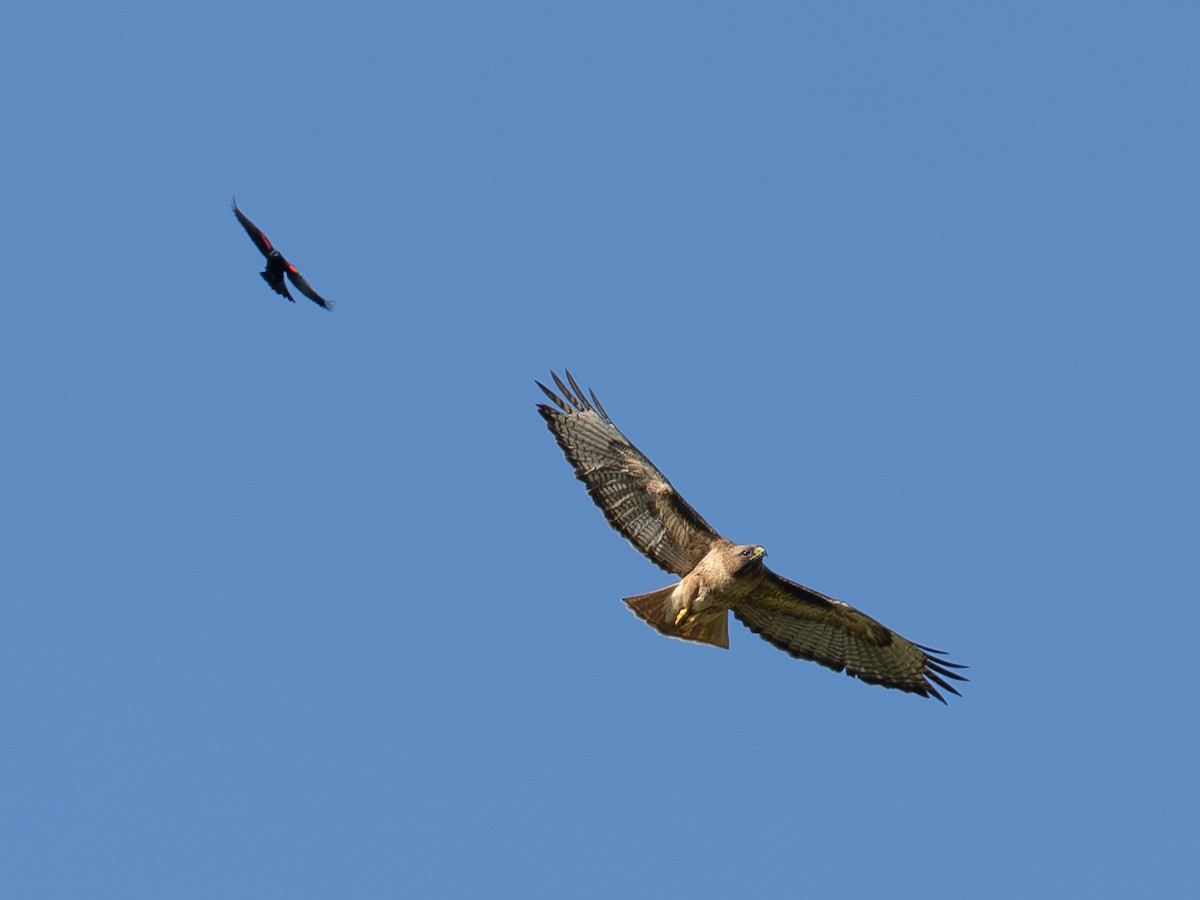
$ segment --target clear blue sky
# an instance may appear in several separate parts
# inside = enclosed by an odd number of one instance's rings
[[[628,4],[205,3],[26,4],[9,12],[0,42],[4,277],[0,663],[3,881],[10,897],[783,896],[1194,896],[1197,787],[1198,313],[1200,14],[1194,4]],[[729,653],[660,638],[619,602],[670,580],[606,527],[535,412],[535,380],[565,366],[596,391],[617,423],[727,537],[768,547],[772,567],[970,665],[971,682],[948,708],[790,659],[733,623]],[[228,210],[231,194],[337,309],[283,302],[259,280],[262,261]]]

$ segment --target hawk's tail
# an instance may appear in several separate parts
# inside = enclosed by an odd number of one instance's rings
[[[691,641],[709,644],[728,649],[728,612],[724,609],[719,610],[719,616],[714,609],[710,616],[694,616],[680,624],[676,624],[676,612],[671,601],[676,585],[633,597],[624,598],[623,602],[641,619],[664,635]]]

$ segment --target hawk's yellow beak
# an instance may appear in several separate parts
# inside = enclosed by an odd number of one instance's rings
[[[765,550],[762,546],[756,546],[754,549],[754,559],[766,558],[767,554]]]

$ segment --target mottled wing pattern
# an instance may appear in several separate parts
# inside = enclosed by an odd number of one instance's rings
[[[273,247],[267,236],[250,221],[239,209],[234,198],[232,208],[239,222],[245,230],[264,257],[269,255]]]
[[[952,670],[964,667],[938,657],[939,651],[912,643],[853,607],[790,581],[768,570],[766,580],[750,596],[735,606],[734,614],[741,622],[770,643],[795,657],[814,661],[836,671],[843,671],[866,682],[946,701],[937,687],[956,695],[960,692],[947,680],[966,681]]]
[[[541,404],[537,407],[574,470],[611,525],[647,557],[663,569],[681,576],[691,571],[721,536],[679,495],[661,472],[614,426],[593,392],[590,402],[568,371],[566,375],[569,386],[551,372],[561,396],[538,382],[540,388],[554,405]]]
[[[285,268],[288,278],[299,291],[311,300],[326,309],[332,310],[333,304],[323,298],[311,287],[307,281],[291,263],[285,263]]]

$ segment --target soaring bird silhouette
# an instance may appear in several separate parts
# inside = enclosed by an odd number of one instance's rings
[[[625,605],[657,631],[671,637],[728,648],[728,612],[768,642],[796,658],[810,660],[874,684],[946,701],[939,689],[958,695],[953,682],[967,680],[953,670],[964,667],[944,659],[941,651],[913,643],[857,609],[776,574],[764,565],[765,548],[756,544],[735,545],[715,531],[640,451],[617,429],[592,391],[586,397],[568,370],[565,381],[551,373],[559,393],[537,383],[553,405],[538,404],[538,410],[580,479],[611,525],[648,559],[682,579],[664,588],[624,599]],[[667,697],[690,694],[694,685],[677,677],[668,684]],[[725,475],[730,484],[747,477],[750,465],[742,463]],[[722,426],[718,409],[710,418],[712,427]],[[767,432],[760,429],[751,438],[758,440]]]
[[[234,197],[231,207],[238,220],[258,249],[267,260],[267,264],[261,276],[274,291],[294,303],[285,283],[285,275],[300,292],[320,306],[328,310],[332,310],[332,303],[321,297],[293,265],[286,260],[279,251],[275,249],[266,235],[239,210]]]

